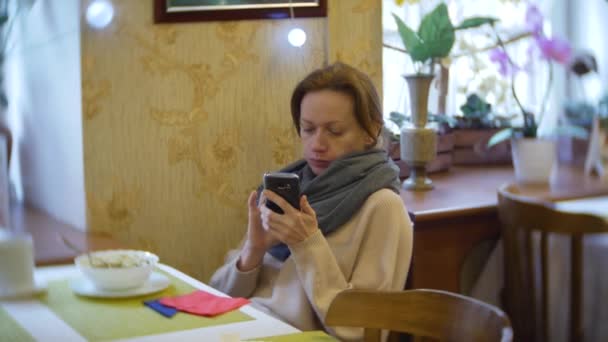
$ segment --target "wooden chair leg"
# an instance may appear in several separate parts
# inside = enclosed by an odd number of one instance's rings
[[[583,263],[582,248],[582,235],[574,235],[571,239],[571,251],[572,255],[571,264],[571,277],[570,292],[571,290],[570,299],[571,300],[570,307],[571,312],[570,331],[570,341],[583,341],[582,314],[582,290],[583,286],[582,267]]]

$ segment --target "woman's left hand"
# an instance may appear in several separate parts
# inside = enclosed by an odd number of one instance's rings
[[[301,210],[296,209],[280,196],[270,190],[265,190],[264,195],[267,199],[277,204],[284,212],[284,214],[280,214],[273,211],[264,206],[261,209],[261,214],[262,224],[265,229],[282,242],[288,245],[296,244],[306,239],[318,230],[316,214],[308,202],[306,195],[300,196],[300,206]]]

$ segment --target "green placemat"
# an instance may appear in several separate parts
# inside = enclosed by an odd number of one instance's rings
[[[0,306],[0,341],[7,342],[26,342],[35,341],[35,339],[14,320],[5,310],[5,309]]]
[[[211,318],[179,312],[172,318],[167,318],[145,306],[142,301],[184,294],[192,292],[195,288],[180,280],[162,271],[170,280],[172,285],[164,291],[145,296],[122,299],[91,298],[83,297],[74,294],[69,285],[69,280],[49,282],[47,294],[40,297],[40,301],[45,304],[57,315],[75,330],[88,340],[103,340],[129,338],[139,336],[158,334],[252,320],[253,318],[239,311],[234,311]]]
[[[306,331],[308,332],[295,333],[291,334],[248,340],[246,341],[275,342],[334,342],[338,340],[322,331]]]

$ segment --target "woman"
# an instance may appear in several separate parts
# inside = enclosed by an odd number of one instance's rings
[[[249,212],[247,233],[240,249],[229,253],[228,262],[212,276],[211,285],[230,295],[250,298],[254,305],[302,330],[325,330],[341,340],[361,340],[363,329],[325,327],[323,322],[331,301],[340,291],[351,288],[387,290],[400,290],[404,287],[412,252],[412,225],[399,194],[398,169],[381,149],[376,148],[383,123],[379,97],[369,78],[359,71],[345,64],[336,64],[314,71],[298,84],[292,95],[291,106],[293,122],[303,145],[304,159],[282,169],[300,175],[302,194],[298,211],[272,191],[252,192],[248,201]],[[285,213],[275,213],[264,205],[266,200],[274,201]]]

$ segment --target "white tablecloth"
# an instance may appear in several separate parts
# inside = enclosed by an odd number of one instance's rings
[[[244,313],[256,319],[248,321],[182,331],[131,338],[122,341],[140,342],[149,341],[232,341],[235,336],[241,339],[252,339],[262,337],[284,335],[299,332],[299,330],[256,309],[249,304],[239,309]],[[23,327],[31,336],[40,341],[87,341],[83,337],[46,306],[36,299],[25,299],[21,300],[10,300],[0,301],[0,304],[17,323]],[[45,267],[36,269],[35,273],[36,281],[45,282],[79,276],[78,270],[72,265],[63,266]],[[166,265],[159,265],[160,269],[191,285],[196,288],[218,295],[226,295],[192,278],[177,270]]]

